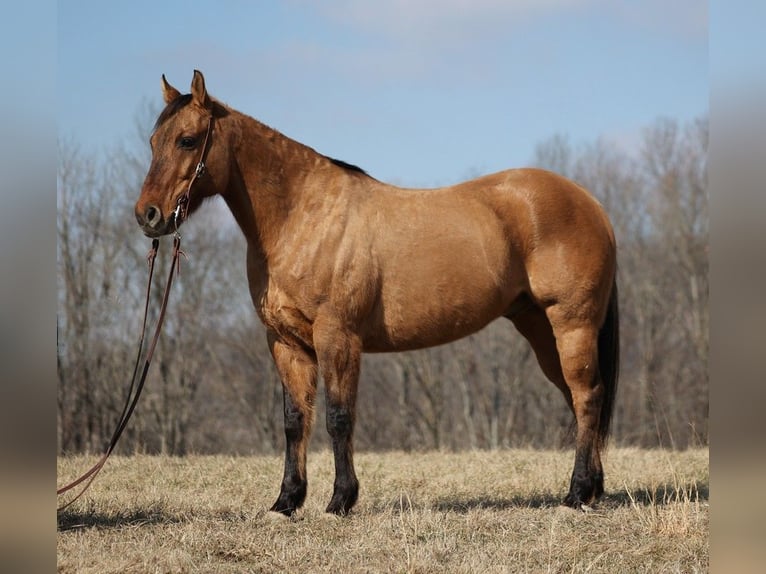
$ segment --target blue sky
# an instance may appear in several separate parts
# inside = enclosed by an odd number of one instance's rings
[[[430,186],[454,183],[470,175],[529,164],[536,144],[555,134],[566,134],[574,144],[604,137],[618,146],[636,147],[642,129],[662,115],[685,121],[708,111],[708,14],[705,0],[503,0],[271,1],[220,0],[215,2],[140,0],[117,2],[74,0],[58,4],[57,118],[59,135],[75,140],[86,151],[106,150],[135,137],[135,123],[148,104],[161,106],[160,77],[163,72],[180,91],[188,92],[193,68],[202,70],[211,95],[321,152],[359,165],[379,179],[408,186]]]

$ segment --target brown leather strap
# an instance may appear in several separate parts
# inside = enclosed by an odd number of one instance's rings
[[[57,496],[88,480],[86,484],[74,498],[57,510],[63,510],[79,498],[88,488],[106,462],[115,447],[135,408],[143,388],[151,361],[158,341],[166,310],[170,290],[176,268],[180,268],[180,255],[185,255],[180,249],[180,236],[177,230],[178,226],[186,217],[191,193],[194,183],[206,172],[205,161],[210,145],[213,122],[213,116],[211,112],[199,161],[186,191],[179,197],[174,215],[175,232],[172,261],[154,334],[145,359],[143,368],[137,386],[136,381],[144,339],[154,265],[159,246],[159,239],[154,239],[148,257],[150,269],[142,327],[136,360],[126,401],[117,426],[103,455],[97,463],[77,479],[66,485],[57,489]]]
[[[214,118],[211,112],[208,122],[205,138],[200,156],[200,159],[197,165],[193,176],[185,192],[178,198],[176,210],[174,212],[174,224],[177,232],[179,224],[186,218],[192,188],[194,184],[206,171],[205,160],[209,149]]]
[[[96,464],[78,478],[64,486],[57,489],[57,496],[63,494],[87,480],[82,490],[71,500],[56,510],[63,510],[77,500],[89,487],[104,465],[114,449],[136,406],[144,386],[148,371],[160,334],[165,315],[171,287],[176,269],[180,264],[180,255],[185,255],[180,249],[180,236],[175,234],[172,261],[153,338],[148,349],[141,374],[136,385],[136,381],[144,339],[154,265],[159,246],[159,239],[154,239],[148,258],[150,267],[143,321],[137,356],[127,397],[117,426],[104,453]]]

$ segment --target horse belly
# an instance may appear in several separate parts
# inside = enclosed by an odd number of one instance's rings
[[[476,332],[504,313],[521,291],[521,286],[514,286],[505,268],[493,274],[465,264],[461,271],[450,270],[436,275],[416,271],[397,283],[385,282],[382,289],[382,296],[367,324],[363,337],[365,352],[380,352],[418,349],[451,342]]]
[[[386,212],[385,221],[371,220],[370,228],[377,229],[371,249],[380,277],[378,300],[362,329],[365,351],[395,351],[422,348],[450,342],[475,332],[506,312],[512,303],[528,286],[523,260],[524,248],[509,230],[513,227],[503,213],[523,213],[522,205],[515,209],[514,196],[505,192],[469,193],[455,189],[397,195],[396,211]],[[504,179],[483,182],[490,187],[499,185]]]

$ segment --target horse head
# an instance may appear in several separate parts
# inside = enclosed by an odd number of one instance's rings
[[[173,233],[201,204],[204,199],[225,190],[228,183],[228,150],[214,120],[227,114],[224,106],[207,95],[203,74],[195,69],[191,85],[191,93],[183,95],[162,76],[162,91],[166,106],[157,119],[150,140],[152,152],[152,160],[135,207],[136,220],[146,236],[155,237]]]

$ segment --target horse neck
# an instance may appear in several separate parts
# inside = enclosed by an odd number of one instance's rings
[[[291,139],[250,117],[235,111],[230,115],[232,134],[229,143],[233,150],[232,176],[224,198],[248,241],[255,244],[267,257],[279,240],[279,234],[292,208],[299,199],[307,176],[324,158],[312,149]]]

